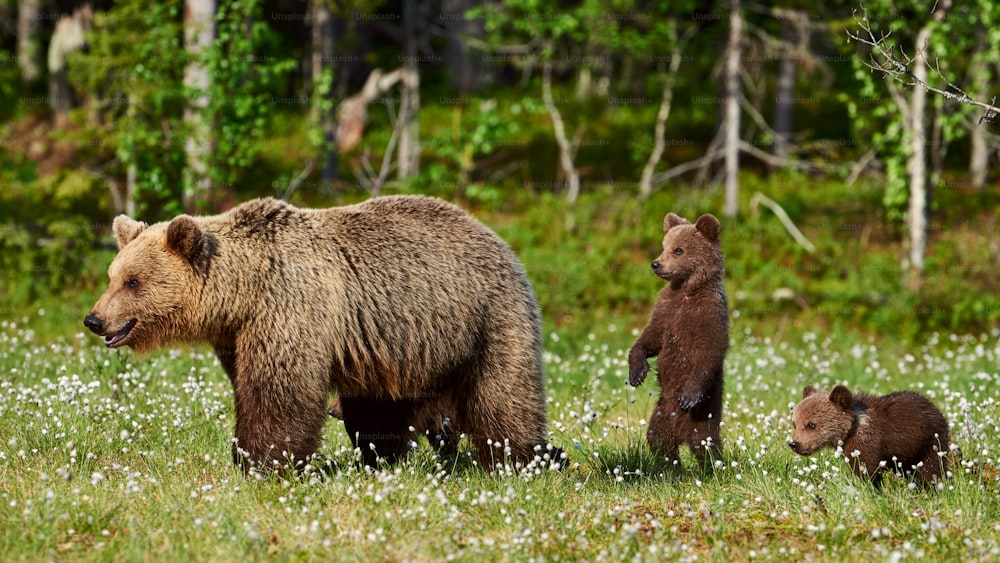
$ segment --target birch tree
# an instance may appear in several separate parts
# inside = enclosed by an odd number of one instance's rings
[[[903,43],[902,35],[912,24],[901,18],[890,22],[887,29],[880,29],[868,18],[868,9],[864,6],[855,14],[857,29],[848,31],[848,37],[864,46],[868,51],[867,56],[859,59],[857,74],[864,86],[863,94],[876,100],[882,83],[890,95],[891,106],[884,105],[875,111],[890,117],[884,133],[877,132],[873,135],[876,146],[884,143],[892,153],[886,156],[887,184],[885,200],[891,215],[896,206],[904,203],[907,238],[905,257],[902,262],[907,275],[907,284],[912,289],[919,289],[922,280],[927,245],[931,182],[927,168],[927,95],[940,95],[950,103],[977,108],[982,115],[980,121],[992,122],[1000,112],[1000,108],[971,96],[955,82],[946,76],[952,72],[948,65],[949,49],[961,49],[969,38],[975,38],[976,28],[984,21],[966,17],[949,19],[952,0],[941,0],[935,3],[913,37],[912,43]],[[980,2],[976,7],[983,14],[991,15],[997,11],[992,2]],[[850,105],[850,110],[859,124],[866,125],[865,116],[859,113],[855,105]],[[878,4],[883,14],[899,7],[895,4]],[[899,164],[896,151],[905,157],[905,165]]]
[[[734,218],[738,213],[738,203],[739,181],[738,177],[740,142],[740,100],[742,96],[740,79],[741,57],[741,48],[744,24],[740,0],[730,0],[729,36],[726,50],[724,75],[725,89],[725,100],[724,141],[725,199],[723,215]]]
[[[404,77],[402,83],[401,107],[399,120],[402,120],[402,133],[398,143],[398,178],[402,180],[418,174],[420,165],[420,136],[419,117],[420,101],[419,42],[418,34],[421,27],[418,22],[420,15],[420,4],[415,0],[403,0],[404,47],[403,58]]]
[[[189,93],[188,103],[184,111],[184,122],[189,130],[185,143],[185,152],[187,159],[184,184],[183,205],[186,210],[192,211],[196,201],[207,199],[211,192],[212,184],[209,169],[212,147],[210,117],[207,111],[211,78],[207,67],[202,59],[203,53],[208,49],[215,37],[216,0],[185,0],[184,15],[184,44],[188,59],[183,82]]]
[[[43,0],[18,0],[17,5],[18,12],[17,27],[17,60],[21,73],[22,79],[26,82],[36,81],[41,76],[42,64],[41,12]]]

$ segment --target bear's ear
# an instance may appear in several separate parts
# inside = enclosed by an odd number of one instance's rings
[[[123,214],[116,217],[113,222],[112,230],[116,240],[119,250],[123,249],[127,245],[146,229],[148,225],[143,222],[136,221]]]
[[[804,399],[818,392],[817,391],[814,386],[807,386],[803,389],[803,393],[802,398]]]
[[[850,390],[846,387],[842,385],[838,385],[830,392],[829,400],[835,405],[844,410],[849,410],[853,401],[853,398]]]
[[[674,227],[680,225],[689,223],[686,220],[671,212],[665,216],[663,226],[665,232],[667,232]]]
[[[189,262],[198,271],[205,253],[205,237],[201,229],[191,217],[185,215],[181,215],[170,221],[167,228],[166,241],[168,249]]]
[[[707,239],[713,243],[718,241],[721,230],[721,225],[717,218],[710,214],[703,214],[697,221],[695,225],[696,229]]]

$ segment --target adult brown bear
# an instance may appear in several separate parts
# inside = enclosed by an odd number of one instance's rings
[[[525,271],[508,246],[492,231],[457,207],[435,198],[396,195],[331,209],[301,209],[274,199],[253,200],[220,215],[201,217],[182,216],[150,226],[120,215],[112,226],[120,251],[109,269],[109,286],[84,322],[111,347],[127,345],[141,351],[177,341],[209,342],[233,384],[236,409],[234,456],[237,463],[275,465],[306,459],[319,447],[329,393],[339,391],[346,430],[368,465],[397,459],[417,437],[411,428],[429,426],[413,418],[447,404],[453,409],[452,422],[472,440],[480,463],[489,467],[506,460],[522,463],[547,455],[546,419],[539,309]]]

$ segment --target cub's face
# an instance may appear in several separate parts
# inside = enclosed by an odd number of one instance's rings
[[[129,346],[140,351],[149,350],[164,342],[184,337],[187,312],[199,286],[197,273],[187,259],[178,252],[176,232],[173,240],[168,238],[171,234],[169,225],[160,224],[150,227],[121,215],[115,221],[113,229],[120,251],[108,269],[108,286],[84,321],[85,326],[95,333],[104,337],[105,344],[109,347]]]
[[[709,277],[720,271],[723,267],[719,241],[721,226],[718,220],[712,215],[702,215],[694,225],[672,213],[668,213],[664,220],[664,228],[665,234],[662,245],[662,254],[651,264],[655,274],[677,286],[683,285],[689,279],[701,276]]]
[[[792,450],[801,455],[807,456],[826,447],[836,447],[847,437],[854,423],[854,416],[851,410],[851,394],[842,386],[838,386],[829,394],[816,391],[812,386],[804,388],[803,399],[795,408],[793,415],[793,434],[788,444]]]

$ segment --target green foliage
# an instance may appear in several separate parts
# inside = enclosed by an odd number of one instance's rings
[[[216,38],[204,54],[201,61],[209,71],[211,82],[208,92],[209,102],[205,113],[212,125],[214,148],[209,170],[214,184],[228,187],[234,185],[242,175],[246,174],[266,141],[265,130],[270,115],[275,111],[274,92],[278,79],[296,67],[294,59],[273,55],[278,36],[265,20],[262,3],[258,0],[229,0],[220,2],[216,14]],[[203,93],[188,88],[189,99]]]
[[[123,0],[114,4],[108,12],[95,11],[92,31],[88,35],[88,51],[72,54],[68,67],[70,80],[81,93],[95,99],[97,122],[89,133],[116,156],[118,177],[124,177],[127,169],[134,166],[137,174],[136,198],[142,216],[147,214],[146,203],[166,216],[180,212],[181,179],[185,163],[182,114],[186,99],[182,84],[185,61],[180,18],[184,3],[179,0],[151,3],[140,0]]]
[[[228,0],[220,3],[216,15],[216,38],[200,57],[213,79],[207,93],[183,86],[184,67],[191,62],[184,48],[181,20],[183,1],[149,3],[138,0],[122,0],[106,12],[96,11],[88,51],[71,55],[70,79],[81,92],[97,99],[99,118],[92,134],[115,153],[119,177],[132,165],[137,171],[137,198],[142,216],[155,208],[159,219],[179,213],[186,158],[184,146],[189,133],[183,114],[188,101],[205,94],[209,100],[203,115],[210,122],[214,148],[209,172],[216,186],[233,186],[250,168],[266,140],[264,130],[275,107],[272,98],[277,79],[294,68],[294,60],[272,54],[277,37],[264,18],[260,2],[253,0]]]
[[[95,213],[109,213],[105,185],[85,172],[68,170],[39,179],[32,164],[0,148],[0,195],[0,285],[0,302],[10,306],[25,306],[42,296],[86,279],[96,279],[101,276],[103,267],[94,261],[91,247],[97,239],[97,230],[92,220]]]
[[[17,65],[13,64],[16,59],[15,54],[0,47],[0,101],[3,101],[0,111],[0,119],[8,119],[16,106],[15,100],[18,89],[20,78]]]
[[[465,104],[456,104],[451,109],[451,128],[438,128],[436,134],[424,140],[422,150],[428,154],[420,175],[409,183],[408,189],[424,193],[440,191],[440,195],[449,196],[447,186],[455,186],[454,194],[495,208],[503,200],[503,193],[496,187],[473,181],[477,161],[494,153],[500,145],[513,141],[522,128],[517,121],[505,118],[498,110],[497,99],[475,100],[468,108]],[[520,106],[510,112],[520,113]]]
[[[930,22],[931,8],[920,2],[913,3],[878,0],[865,3],[872,32],[876,37],[887,36],[882,48],[898,59],[915,56],[917,50],[923,50],[932,67],[928,72],[930,84],[943,90],[951,90],[945,79],[967,88],[975,59],[994,60],[1000,51],[1000,43],[983,41],[983,35],[994,33],[992,23],[1000,12],[996,4],[987,0],[976,2],[974,6],[955,6],[939,23]],[[900,105],[909,103],[913,87],[904,85],[865,65],[869,56],[867,52],[860,52],[852,60],[854,75],[861,88],[859,93],[841,92],[838,97],[846,106],[858,138],[870,138],[885,166],[886,183],[883,201],[889,219],[899,221],[905,217],[908,195],[907,161],[912,153],[910,128],[906,123]],[[974,107],[943,100],[937,93],[928,92],[927,110],[937,108],[944,145],[965,136],[969,122],[975,123],[978,111]],[[927,45],[913,45],[918,29],[930,25],[931,33]],[[857,24],[850,22],[851,29],[857,32]],[[913,19],[912,13],[920,14],[919,18]],[[935,75],[940,71],[944,79]],[[885,60],[876,54],[876,60]],[[989,72],[982,68],[977,72]]]

